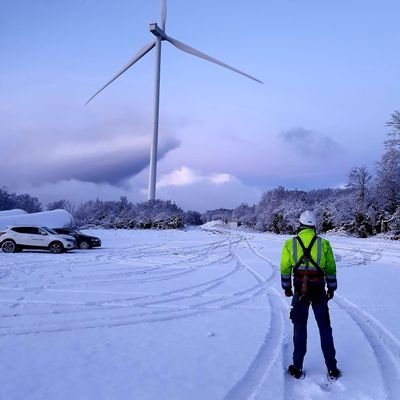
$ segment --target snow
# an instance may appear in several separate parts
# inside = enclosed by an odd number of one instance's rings
[[[290,299],[283,297],[280,285],[278,265],[282,246],[287,236],[224,229],[216,222],[205,227],[180,231],[162,231],[90,230],[85,232],[101,237],[103,248],[74,251],[59,255],[36,251],[11,254],[0,253],[0,399],[98,400],[103,399],[177,400],[252,399],[339,399],[365,400],[397,399],[400,392],[400,321],[398,317],[399,290],[398,283],[400,243],[377,238],[363,239],[329,236],[337,258],[339,287],[330,307],[339,368],[343,371],[343,377],[335,383],[327,382],[316,325],[311,311],[309,322],[309,344],[305,364],[306,378],[297,382],[284,372],[291,359],[292,328],[288,315]]]
[[[0,213],[0,217],[3,217],[13,215],[21,215],[26,214],[28,213],[24,210],[20,209],[12,209],[10,210],[1,210]]]
[[[47,226],[51,228],[73,227],[73,217],[68,211],[60,209],[35,213],[28,214],[24,212],[12,212],[17,210],[12,210],[4,211],[5,215],[0,214],[0,229],[4,229],[9,226],[18,225],[32,225]]]

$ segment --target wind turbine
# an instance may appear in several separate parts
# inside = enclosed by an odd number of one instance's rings
[[[156,182],[157,158],[158,136],[159,114],[160,80],[161,52],[161,47],[162,41],[167,41],[180,50],[231,70],[238,73],[259,83],[263,83],[262,81],[199,51],[167,35],[165,29],[167,14],[167,0],[161,0],[161,11],[160,26],[156,23],[150,23],[149,28],[150,32],[155,36],[155,40],[147,44],[137,52],[131,60],[110,80],[93,95],[86,103],[86,105],[95,97],[115,80],[124,73],[151,50],[155,47],[155,74],[154,97],[153,130],[152,142],[150,156],[150,172],[149,179],[148,200],[155,200]]]

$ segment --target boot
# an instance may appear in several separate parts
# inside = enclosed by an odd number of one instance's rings
[[[338,379],[341,375],[341,373],[339,369],[338,368],[334,368],[328,371],[328,377],[333,380],[334,380]]]
[[[296,379],[300,379],[303,375],[303,370],[296,367],[293,365],[289,365],[288,369],[288,373]]]

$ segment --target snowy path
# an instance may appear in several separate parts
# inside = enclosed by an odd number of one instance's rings
[[[362,240],[331,237],[338,264],[339,292],[330,305],[339,365],[345,376],[334,384],[327,383],[317,330],[311,313],[309,349],[305,362],[306,379],[295,382],[283,372],[291,359],[291,324],[288,318],[289,300],[281,295],[278,263],[285,236],[211,229],[183,231],[97,231],[105,246],[101,249],[77,251],[61,255],[33,252],[0,255],[0,399],[136,399],[200,399],[255,399],[397,399],[400,393],[400,323],[397,314],[400,247],[398,243],[379,239]]]

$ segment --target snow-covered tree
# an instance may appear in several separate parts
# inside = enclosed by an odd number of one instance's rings
[[[389,134],[389,138],[387,141],[388,144],[399,147],[400,145],[400,111],[394,111],[391,115],[390,119],[386,124],[387,127],[391,128],[391,130]]]
[[[221,220],[225,222],[232,220],[232,210],[223,208],[218,208],[220,209],[213,210],[209,210],[202,214],[202,219],[204,223],[212,221]]]
[[[203,224],[202,223],[201,215],[200,213],[196,211],[188,210],[188,211],[184,213],[184,221],[185,225],[194,225],[194,226]]]
[[[0,210],[7,210],[15,208],[15,194],[12,194],[8,193],[8,191],[6,187],[2,187],[1,189],[0,187]]]
[[[76,223],[81,226],[101,226],[107,228],[124,228],[128,229],[135,228],[149,229],[153,228],[158,229],[173,229],[182,228],[184,223],[184,213],[176,204],[170,201],[156,200],[135,204],[128,201],[126,197],[121,197],[119,201],[103,201],[99,200],[82,203],[75,211],[74,216]]]
[[[378,201],[383,210],[389,212],[390,214],[394,214],[400,205],[400,111],[395,111],[386,125],[391,128],[391,130],[388,135],[388,139],[384,142],[385,150],[380,161],[378,164],[376,182],[376,190],[379,194]]]
[[[364,213],[366,208],[366,197],[369,183],[372,177],[372,175],[368,171],[366,165],[361,167],[354,167],[350,172],[348,178],[348,182],[347,187],[352,189],[356,192],[357,208],[358,212]]]
[[[232,220],[236,222],[238,222],[239,225],[244,226],[250,228],[254,228],[256,223],[256,216],[255,212],[256,208],[255,205],[251,206],[245,203],[243,203],[240,205],[232,211]]]
[[[63,199],[62,200],[58,200],[53,202],[51,202],[46,205],[46,209],[50,211],[51,210],[59,209],[63,209],[71,213],[72,214],[74,214],[75,206],[70,201]]]
[[[40,202],[37,197],[33,197],[28,194],[22,194],[18,195],[15,193],[9,193],[6,187],[2,187],[4,188],[0,188],[0,210],[4,210],[13,209],[17,208],[22,209],[29,213],[33,213],[42,211],[42,207]]]
[[[347,186],[350,190],[350,196],[354,198],[354,203],[350,211],[350,215],[353,215],[353,220],[348,230],[360,237],[366,237],[373,233],[373,227],[371,222],[369,213],[367,213],[367,209],[371,204],[368,202],[369,198],[369,186],[372,176],[367,169],[365,165],[361,167],[356,167],[352,168],[348,176],[348,182]]]
[[[376,190],[379,194],[378,200],[382,208],[390,213],[394,213],[399,205],[400,203],[400,151],[394,145],[386,148],[381,160],[378,164],[376,182]]]

